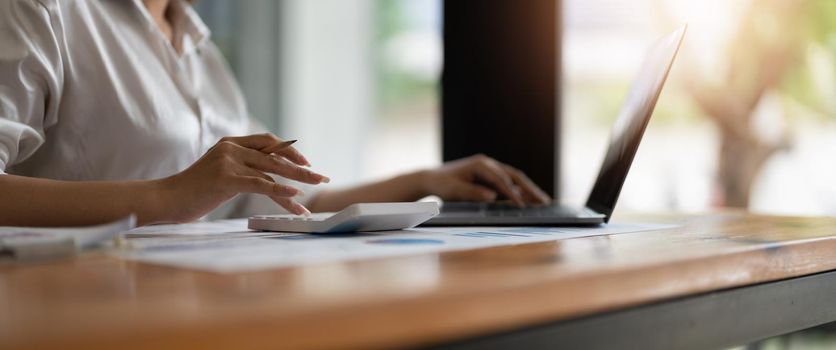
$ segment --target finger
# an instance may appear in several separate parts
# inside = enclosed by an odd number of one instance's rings
[[[234,143],[240,146],[260,151],[273,149],[276,150],[282,145],[286,147],[297,140],[286,141],[270,133],[264,133],[262,134],[258,134],[243,136],[230,136],[221,138],[220,142],[226,141]]]
[[[268,167],[263,171],[268,171],[283,177],[305,183],[312,184],[329,183],[331,178],[315,172],[307,168],[302,167],[291,162],[283,158],[273,155],[269,155],[263,165]]]
[[[299,165],[306,166],[310,167],[311,165],[309,161],[296,149],[293,147],[284,147],[271,152],[269,150],[264,153],[271,153],[279,155],[286,158],[292,162]]]
[[[239,169],[234,172],[240,176],[259,177],[271,182],[276,183],[275,179],[268,175],[254,169],[248,167],[242,164]],[[282,191],[283,192],[290,193],[295,191],[297,193],[293,196],[301,196],[305,195],[304,191],[298,188],[288,185],[282,184],[278,185],[283,186],[289,188]]]
[[[244,165],[260,171],[272,173],[290,179],[305,183],[312,184],[329,183],[330,179],[309,169],[304,168],[276,155],[266,155],[258,151],[241,147],[241,148],[236,150],[235,156],[242,161]]]
[[[290,213],[297,215],[309,216],[311,213],[307,208],[292,199],[284,197],[271,197],[274,201]]]
[[[234,186],[238,193],[253,193],[266,195],[271,197],[293,197],[303,194],[300,190],[290,186],[279,184],[261,177],[249,176],[236,176]]]
[[[520,194],[512,188],[512,180],[505,171],[498,167],[485,164],[475,167],[476,174],[478,177],[486,182],[517,205],[520,206],[526,206]]]
[[[538,197],[536,197],[527,192],[523,191],[519,186],[515,185],[513,186],[518,190],[526,204],[529,205],[539,205],[546,204],[546,202],[544,202]]]
[[[280,144],[275,147],[271,147],[266,149],[260,150],[261,152],[269,154],[276,154],[285,158],[296,164],[304,166],[311,166],[310,162],[299,152],[296,148],[288,146],[282,146],[291,141],[287,141],[284,143]],[[293,140],[294,143],[297,140]]]
[[[311,166],[309,162],[298,150],[289,146],[297,141],[296,140],[286,141],[270,133],[260,134],[236,137],[224,137],[220,141],[228,141],[244,147],[259,151],[266,154],[274,153],[278,154],[299,165]]]
[[[528,197],[541,204],[547,204],[552,201],[551,197],[547,194],[538,186],[523,172],[511,166],[504,164],[501,165],[506,169],[506,171],[510,176],[515,184],[521,188],[523,193]]]
[[[234,170],[235,175],[244,176],[259,177],[264,179],[268,181],[275,182],[273,178],[266,174],[262,172],[258,171],[243,164],[239,164],[237,169]]]
[[[464,201],[492,202],[496,199],[497,193],[489,188],[464,181],[459,181],[452,184],[446,194],[441,196],[443,200]]]

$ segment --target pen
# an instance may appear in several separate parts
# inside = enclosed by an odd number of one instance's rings
[[[278,151],[288,147],[298,141],[299,140],[293,139],[295,140],[284,141],[275,146],[266,148],[261,151],[268,154],[274,153]]]

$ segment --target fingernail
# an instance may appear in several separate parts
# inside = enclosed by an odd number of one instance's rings
[[[307,217],[311,215],[311,212],[306,208],[300,204],[296,204],[297,214],[298,215],[306,216]]]
[[[330,183],[330,181],[331,181],[329,177],[325,176],[322,176],[321,174],[321,182],[324,183]]]

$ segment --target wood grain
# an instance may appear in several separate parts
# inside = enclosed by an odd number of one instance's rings
[[[303,348],[312,349],[379,348],[426,345],[570,318],[704,292],[776,280],[836,269],[836,218],[767,217],[738,212],[723,212],[698,215],[629,216],[630,220],[679,223],[677,228],[644,232],[472,250],[232,274],[216,274],[125,261],[99,253],[89,253],[70,260],[32,264],[0,261],[0,349],[68,348],[72,349],[189,348]]]

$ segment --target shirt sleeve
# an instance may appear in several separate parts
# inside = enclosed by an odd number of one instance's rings
[[[31,156],[45,141],[45,129],[57,123],[57,111],[60,100],[63,77],[62,60],[59,47],[60,31],[56,30],[58,22],[49,5],[33,0],[0,0],[0,174]]]

